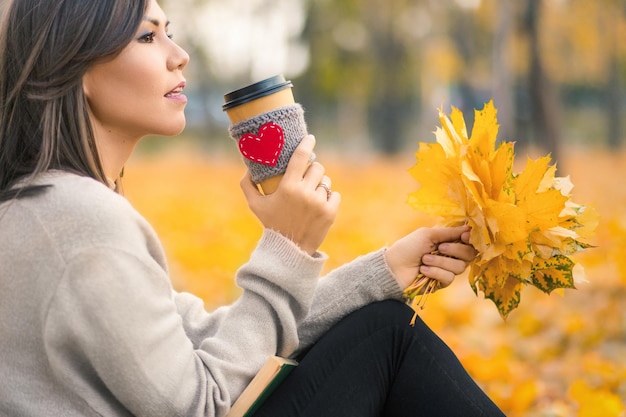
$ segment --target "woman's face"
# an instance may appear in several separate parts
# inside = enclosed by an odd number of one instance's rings
[[[164,13],[155,0],[151,0],[144,19],[139,28],[134,39],[114,59],[95,64],[88,70],[83,79],[83,87],[89,104],[91,120],[99,142],[109,137],[133,142],[146,135],[152,134],[169,136],[179,134],[185,126],[184,108],[188,99],[181,93],[186,84],[182,72],[189,59],[188,54],[173,41],[168,32],[168,22]]]

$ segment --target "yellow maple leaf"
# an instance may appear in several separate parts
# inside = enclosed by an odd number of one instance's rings
[[[475,111],[474,127],[469,138],[462,112],[453,106],[450,118],[439,108],[439,119],[442,125],[435,130],[436,143],[421,143],[416,156],[417,163],[408,171],[419,182],[419,189],[409,195],[408,202],[414,209],[441,217],[444,225],[469,224],[472,228],[470,242],[478,252],[477,258],[470,264],[469,281],[475,292],[482,291],[488,299],[492,300],[503,318],[519,305],[524,285],[532,285],[547,293],[564,288],[575,288],[576,276],[581,276],[582,267],[576,265],[568,256],[591,246],[581,240],[590,236],[597,225],[598,216],[593,209],[572,202],[570,195],[573,185],[569,178],[556,177],[556,165],[551,165],[549,155],[534,160],[528,159],[524,170],[517,174],[513,172],[515,152],[513,142],[503,142],[497,146],[498,125],[496,108],[491,100],[479,111]],[[417,296],[414,291],[406,294],[409,298]]]
[[[532,278],[532,284],[543,292],[549,293],[558,288],[575,288],[573,273],[573,268],[575,264],[571,259],[563,255],[555,255],[548,259],[544,259],[539,257],[535,258],[533,265]]]
[[[514,309],[518,306],[521,300],[521,292],[523,288],[523,283],[512,274],[516,273],[523,273],[526,271],[513,271],[512,267],[518,267],[518,264],[515,265],[507,259],[502,257],[500,258],[495,258],[481,267],[474,265],[470,267],[470,283],[475,292],[482,291],[487,299],[490,299],[496,306],[502,317],[505,318]]]
[[[550,157],[546,156],[535,160],[528,159],[525,169],[520,174],[516,176],[515,185],[515,191],[518,196],[529,196],[540,189],[541,184],[541,192],[551,187],[552,183],[549,176],[545,177],[553,168],[549,167]],[[548,184],[544,182],[548,180]]]

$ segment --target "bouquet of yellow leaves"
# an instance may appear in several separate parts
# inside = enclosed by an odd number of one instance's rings
[[[487,298],[493,301],[503,319],[520,304],[521,292],[525,285],[532,285],[548,294],[556,289],[575,288],[575,283],[585,281],[583,268],[572,260],[569,256],[592,246],[581,241],[590,235],[597,225],[598,217],[593,209],[571,202],[570,194],[573,185],[568,177],[556,177],[556,165],[550,165],[550,156],[528,161],[524,170],[518,174],[514,173],[514,143],[503,142],[496,146],[498,127],[495,107],[491,101],[480,111],[475,111],[474,127],[469,138],[462,112],[453,106],[450,118],[439,109],[440,126],[435,133],[437,143],[421,143],[416,155],[417,163],[409,172],[419,182],[420,188],[409,195],[408,203],[415,209],[442,218],[443,224],[451,226],[469,224],[472,228],[470,242],[479,254],[469,267],[469,282],[475,293],[482,291]],[[433,281],[419,275],[404,295],[416,311],[426,301],[422,298],[433,290]]]

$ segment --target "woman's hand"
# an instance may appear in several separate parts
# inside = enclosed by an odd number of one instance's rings
[[[427,277],[437,280],[442,288],[451,285],[456,275],[461,274],[466,268],[469,262],[473,260],[478,252],[469,244],[470,226],[461,226],[459,227],[447,227],[421,228],[400,239],[390,246],[385,254],[386,260],[398,283],[403,290],[410,285],[420,272]],[[442,255],[430,255],[436,248]]]
[[[336,192],[328,192],[320,183],[330,187],[330,179],[324,175],[324,167],[317,162],[309,163],[315,143],[313,135],[309,135],[302,140],[294,152],[276,191],[265,196],[261,193],[251,179],[249,173],[245,175],[240,184],[251,211],[256,215],[264,227],[277,231],[294,242],[304,251],[313,255],[325,238],[336,217],[340,201],[340,195]]]

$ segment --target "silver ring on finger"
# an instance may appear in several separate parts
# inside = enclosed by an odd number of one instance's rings
[[[329,199],[332,193],[332,191],[328,185],[322,182],[317,187],[317,188],[321,187],[325,189],[327,195],[327,199]]]

